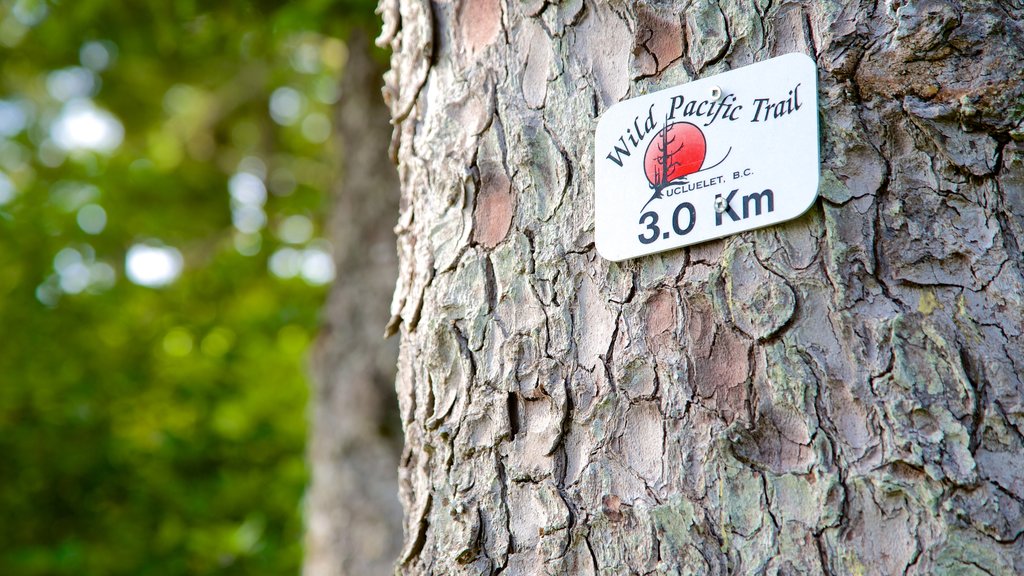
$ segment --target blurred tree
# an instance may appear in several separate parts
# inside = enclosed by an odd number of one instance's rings
[[[384,65],[370,58],[368,36],[352,34],[337,128],[346,150],[343,156],[343,175],[335,189],[336,206],[332,209],[328,233],[336,252],[338,270],[345,270],[348,277],[333,284],[325,312],[324,325],[313,354],[315,392],[312,398],[309,449],[312,482],[307,499],[307,545],[304,568],[305,576],[349,576],[391,573],[401,545],[401,509],[398,497],[398,465],[402,443],[395,386],[398,339],[382,340],[381,335],[388,316],[390,297],[398,271],[393,228],[398,210],[397,172],[389,157],[389,112],[380,95]]]
[[[350,28],[372,19],[372,3],[326,1],[201,3],[190,0],[133,2],[0,0],[0,574],[276,574],[297,572],[301,559],[301,497],[307,478],[304,460],[306,385],[302,367],[326,287],[335,276],[330,244],[321,237],[326,191],[337,176],[338,143],[333,121]]]

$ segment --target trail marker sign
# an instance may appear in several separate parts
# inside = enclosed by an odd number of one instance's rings
[[[810,57],[800,54],[790,54],[618,103],[609,108],[599,120],[595,138],[595,221],[597,250],[605,258],[616,261],[673,249],[787,221],[803,214],[816,200],[819,181],[819,149],[816,64]]]

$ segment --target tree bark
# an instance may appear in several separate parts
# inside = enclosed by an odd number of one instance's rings
[[[391,573],[401,540],[401,511],[398,499],[397,469],[401,443],[394,386],[397,345],[381,340],[381,330],[388,317],[388,298],[398,272],[392,230],[398,206],[398,177],[388,156],[388,112],[380,97],[382,67],[370,58],[370,39],[357,29],[348,40],[349,54],[343,80],[337,132],[344,151],[343,176],[334,194],[329,231],[336,255],[337,277],[324,312],[325,325],[315,347],[312,364],[315,380],[309,453],[313,477],[307,500],[305,576],[373,575]]]
[[[383,41],[394,50],[386,87],[402,190],[398,238],[400,270],[390,327],[401,332],[397,387],[406,442],[399,474],[406,533],[398,570],[410,574],[1024,574],[1024,367],[1021,242],[1024,238],[1023,8],[1020,2],[599,2],[382,0]],[[818,61],[822,160],[821,199],[794,222],[616,265],[597,256],[593,242],[593,133],[598,115],[622,99],[791,52],[807,53]]]

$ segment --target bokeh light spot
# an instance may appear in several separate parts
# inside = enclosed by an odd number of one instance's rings
[[[61,293],[58,285],[48,280],[37,286],[35,293],[37,300],[44,305],[51,308],[57,305],[59,301]]]
[[[218,405],[213,414],[212,422],[213,428],[220,435],[231,440],[239,440],[245,436],[249,431],[251,426],[251,419],[246,410],[245,407],[236,402],[225,402]]]
[[[301,129],[303,136],[312,143],[319,144],[326,142],[330,138],[332,131],[331,122],[325,114],[317,112],[308,115],[302,122]]]
[[[267,194],[265,186],[260,178],[248,172],[238,172],[229,179],[228,187],[232,198],[237,202],[246,205],[254,205],[261,206],[265,203]]]
[[[126,258],[126,274],[129,280],[138,285],[149,287],[161,287],[170,284],[180,275],[183,264],[182,254],[176,249],[172,247],[137,244],[129,248]]]
[[[50,72],[47,76],[46,82],[47,90],[51,97],[59,101],[64,102],[77,98],[84,98],[92,95],[97,87],[98,79],[92,71],[87,68],[79,67],[71,67]]]
[[[101,71],[109,67],[116,52],[116,48],[111,42],[101,41],[90,41],[84,43],[79,50],[79,58],[82,65],[94,71]]]
[[[279,238],[283,241],[290,244],[302,244],[309,241],[313,235],[314,229],[312,221],[304,215],[292,215],[282,220],[278,226],[277,233]]]
[[[347,61],[348,57],[348,47],[343,41],[337,38],[327,38],[323,43],[321,47],[321,56],[324,64],[333,70],[341,70]]]
[[[229,329],[222,327],[216,327],[207,334],[203,339],[200,345],[201,352],[210,357],[219,357],[223,356],[229,352],[233,345],[235,340],[235,333]]]
[[[301,355],[307,348],[309,341],[308,333],[301,326],[291,324],[283,326],[278,332],[277,337],[277,345],[281,351],[290,355],[295,356]]]
[[[12,137],[18,134],[25,129],[29,121],[29,109],[28,105],[18,101],[0,100],[0,137]]]
[[[90,280],[90,269],[84,262],[76,262],[64,268],[60,273],[60,280],[59,284],[62,291],[71,294],[76,294],[81,292],[89,286]]]
[[[237,171],[251,174],[262,180],[266,178],[267,172],[266,163],[260,158],[256,156],[246,156],[239,161]]]
[[[254,256],[260,252],[262,245],[262,236],[258,233],[247,233],[240,231],[236,231],[233,241],[236,251],[243,256]]]
[[[88,234],[94,235],[99,234],[104,230],[107,222],[107,216],[105,211],[99,204],[87,204],[78,210],[76,218],[77,223],[82,230]]]
[[[40,23],[46,16],[48,12],[48,7],[46,1],[36,0],[17,0],[14,4],[11,13],[18,22],[24,26],[31,27]]]
[[[164,337],[162,344],[163,349],[169,356],[178,357],[183,357],[188,355],[191,351],[193,347],[193,338],[189,331],[184,328],[178,327],[168,331]]]
[[[115,270],[106,262],[96,262],[96,252],[90,245],[80,245],[76,247],[65,247],[53,257],[53,267],[56,274],[49,277],[37,290],[37,298],[47,305],[55,305],[60,293],[77,294],[87,290],[92,293],[99,293],[112,287],[116,279]]]
[[[205,108],[206,96],[202,90],[193,86],[186,84],[175,84],[168,89],[164,95],[162,104],[166,113],[171,116],[183,117],[193,115],[201,114]]]
[[[294,192],[297,186],[297,181],[292,171],[286,168],[282,167],[274,170],[271,176],[270,185],[271,191],[278,196],[289,196]]]
[[[301,276],[308,283],[314,285],[324,285],[329,283],[335,278],[335,267],[331,255],[327,252],[319,248],[310,248],[303,251],[303,256],[301,270]]]
[[[50,201],[55,205],[65,212],[70,213],[75,212],[87,204],[94,202],[100,196],[100,190],[94,185],[74,180],[60,180],[50,188]]]
[[[104,262],[98,262],[90,265],[90,281],[89,292],[100,292],[112,288],[116,281],[116,272],[112,266]]]
[[[67,247],[59,251],[53,259],[53,267],[57,274],[55,281],[61,292],[72,294],[78,294],[90,287],[94,279],[93,270],[95,253],[91,246],[84,245],[77,248]]]
[[[298,250],[286,247],[275,251],[269,260],[268,265],[271,272],[276,276],[283,279],[287,279],[294,278],[301,273],[303,262],[303,254]]]
[[[37,153],[37,158],[42,165],[52,168],[61,167],[67,156],[66,150],[57,145],[52,139],[46,139],[38,146]]]
[[[53,260],[53,267],[58,274],[63,274],[66,270],[72,266],[83,262],[83,256],[76,248],[66,247],[59,251],[55,256]]]
[[[339,84],[335,78],[323,76],[317,79],[314,86],[313,93],[314,97],[320,102],[327,105],[331,105],[335,104],[339,101],[341,93]]]
[[[285,86],[277,89],[273,92],[270,98],[269,107],[270,114],[274,121],[281,125],[288,126],[295,124],[298,121],[305,106],[305,98],[298,91],[293,88]]]
[[[266,223],[266,215],[261,207],[247,204],[243,204],[232,208],[232,222],[236,229],[242,233],[251,234],[259,232]]]
[[[12,201],[16,194],[15,186],[8,176],[2,172],[0,172],[0,206],[6,205]]]
[[[321,62],[318,48],[313,42],[307,41],[301,43],[293,53],[291,58],[292,68],[301,73],[308,74],[314,74],[319,72]]]
[[[116,149],[122,142],[124,135],[124,128],[118,119],[110,113],[97,107],[89,100],[76,99],[67,103],[51,129],[51,137],[58,147],[64,150],[91,150],[108,153]]]
[[[0,140],[0,168],[11,173],[15,173],[25,171],[29,168],[28,163],[31,157],[31,151],[26,147],[15,142]]]

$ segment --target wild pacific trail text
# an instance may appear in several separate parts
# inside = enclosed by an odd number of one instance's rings
[[[728,94],[717,100],[687,100],[681,95],[672,96],[667,102],[668,111],[663,124],[668,125],[677,119],[699,122],[703,121],[701,125],[706,128],[721,120],[735,122],[748,117],[740,112],[746,109],[753,112],[748,121],[752,123],[761,123],[779,119],[800,110],[802,106],[799,93],[801,83],[797,83],[784,98],[776,99],[765,97],[753,98],[746,106],[737,104],[737,97],[733,94]],[[621,135],[606,158],[621,168],[625,157],[630,157],[640,146],[649,134],[660,128],[655,113],[656,104],[651,104],[646,115],[636,115],[625,133]]]

